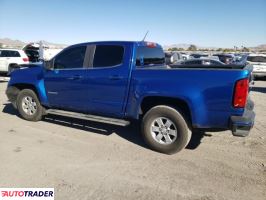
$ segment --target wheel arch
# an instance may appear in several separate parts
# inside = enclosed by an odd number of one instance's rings
[[[21,83],[17,83],[15,84],[9,85],[9,87],[12,87],[17,89],[18,91],[16,95],[18,95],[18,92],[24,89],[29,89],[33,90],[39,99],[40,100],[39,92],[38,91],[36,87],[32,84]]]
[[[143,115],[149,110],[153,107],[160,105],[163,105],[170,106],[178,110],[183,116],[190,125],[192,125],[193,121],[193,114],[191,111],[191,109],[188,102],[186,100],[179,98],[172,97],[156,96],[147,96],[142,99],[142,100],[139,107],[139,115]]]

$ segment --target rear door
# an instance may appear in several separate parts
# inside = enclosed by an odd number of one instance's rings
[[[88,80],[86,74],[86,61],[85,57],[87,46],[79,46],[71,47],[63,51],[54,58],[53,63],[54,70],[47,70],[44,80],[49,103],[51,107],[64,109],[74,111],[79,111],[86,112],[89,99],[88,98]]]
[[[125,100],[127,95],[129,82],[129,77],[131,62],[131,53],[132,51],[130,43],[122,43],[114,42],[116,43],[101,44],[97,44],[93,47],[95,48],[94,53],[92,57],[89,70],[87,71],[88,81],[88,86],[87,88],[89,96],[89,101],[88,108],[89,112],[94,114],[110,116],[117,117],[122,117],[124,114],[125,104]]]

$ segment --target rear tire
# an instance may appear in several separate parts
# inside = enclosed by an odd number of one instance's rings
[[[38,98],[34,91],[29,89],[25,89],[21,91],[20,91],[17,98],[17,106],[19,113],[22,118],[27,120],[30,121],[37,121],[41,120],[44,112],[44,109],[40,103]]]
[[[142,134],[146,143],[147,143],[150,148],[156,151],[167,154],[173,154],[178,152],[185,148],[189,142],[191,137],[191,132],[189,128],[185,119],[179,111],[169,106],[159,105],[161,106],[156,106],[150,109],[145,115],[142,122]]]

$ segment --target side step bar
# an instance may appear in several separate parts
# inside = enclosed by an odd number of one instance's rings
[[[55,109],[49,109],[45,112],[48,114],[58,115],[63,116],[75,118],[88,120],[91,121],[100,122],[104,123],[117,125],[122,126],[126,126],[130,124],[130,122],[122,119],[111,118],[98,116],[74,112],[61,110]]]

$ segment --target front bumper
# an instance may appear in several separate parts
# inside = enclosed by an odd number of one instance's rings
[[[251,129],[253,128],[255,119],[255,112],[253,111],[254,107],[254,102],[250,99],[249,98],[243,115],[244,116],[231,116],[230,120],[231,124],[231,130],[233,135],[236,136],[243,137],[248,136]]]

